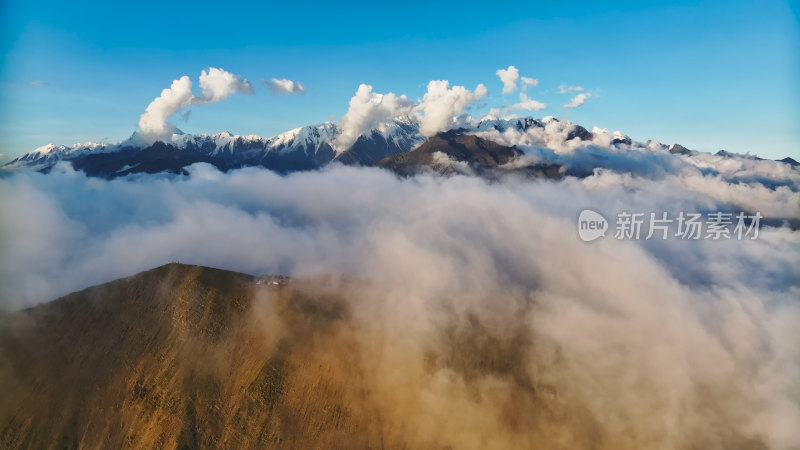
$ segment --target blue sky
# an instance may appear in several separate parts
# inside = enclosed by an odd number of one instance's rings
[[[519,102],[517,94],[503,96],[495,70],[514,64],[522,75],[540,80],[527,94],[549,106],[531,115],[564,117],[582,124],[622,131],[637,140],[656,139],[706,151],[727,150],[773,158],[800,157],[800,30],[797,5],[787,1],[571,2],[568,6],[556,2],[474,3],[408,2],[387,6],[348,2],[289,2],[278,4],[137,2],[128,4],[29,0],[25,2],[3,1],[0,12],[1,65],[0,70],[0,152],[12,157],[47,143],[68,144],[85,140],[118,142],[131,134],[147,104],[176,78],[188,74],[196,84],[202,68],[219,67],[249,79],[257,90],[254,96],[240,95],[219,103],[194,107],[189,121],[172,120],[186,132],[220,132],[269,136],[299,126],[341,118],[360,82],[373,85],[376,92],[391,92],[421,99],[428,81],[441,78],[470,89],[483,82],[490,90],[485,108],[472,111],[476,116],[492,107]],[[257,81],[284,77],[304,83],[306,95],[274,95]],[[560,84],[583,86],[593,93],[586,104],[573,110],[562,107],[571,97],[557,92]]]

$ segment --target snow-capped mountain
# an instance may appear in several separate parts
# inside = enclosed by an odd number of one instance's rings
[[[370,164],[384,157],[409,150],[425,140],[420,134],[418,123],[407,117],[399,117],[382,124],[361,136],[350,148],[339,151],[334,150],[333,143],[340,131],[335,124],[330,123],[301,127],[267,138],[254,135],[242,136],[224,132],[216,134],[184,134],[178,130],[168,141],[149,144],[142,141],[137,133],[119,144],[89,143],[66,146],[46,145],[13,160],[2,168],[7,171],[21,169],[47,171],[60,161],[71,161],[76,169],[84,170],[91,175],[113,177],[138,172],[178,171],[183,166],[197,162],[209,162],[224,170],[248,166],[261,166],[281,172],[317,169],[335,160],[348,164]]]
[[[184,134],[178,130],[165,142],[145,143],[136,132],[129,138],[117,144],[87,142],[70,146],[46,145],[14,160],[2,167],[2,171],[27,170],[48,171],[60,161],[70,162],[75,169],[84,171],[87,175],[112,178],[135,173],[182,172],[184,167],[199,162],[209,163],[224,171],[249,166],[263,167],[282,173],[318,169],[333,162],[351,165],[373,165],[392,156],[410,152],[429,140],[420,134],[418,121],[404,115],[383,123],[361,135],[351,147],[345,149],[337,148],[335,143],[342,130],[332,123],[301,127],[267,138],[254,135],[241,136],[225,132],[214,134]],[[563,173],[591,174],[594,169],[606,167],[618,158],[608,158],[617,151],[631,151],[634,159],[641,153],[673,154],[694,165],[703,165],[704,156],[677,144],[666,146],[655,141],[637,142],[617,131],[612,132],[595,127],[591,131],[570,121],[549,117],[539,119],[526,117],[509,119],[486,118],[482,120],[462,119],[451,124],[451,133],[476,136],[484,142],[497,144],[506,148],[523,149],[527,160],[534,160],[537,167],[564,167]],[[732,156],[720,153],[718,157],[727,158]],[[464,153],[454,148],[452,154]]]
[[[171,156],[172,164],[162,170],[176,169],[175,165],[203,161],[212,163],[223,169],[248,166],[261,166],[282,172],[316,169],[334,161],[349,164],[369,165],[389,156],[411,150],[427,139],[419,133],[419,123],[410,117],[404,116],[383,123],[366,133],[362,134],[350,148],[337,151],[333,144],[340,131],[336,124],[330,123],[301,127],[267,138],[254,135],[234,135],[228,132],[213,134],[184,134],[178,130],[168,141],[149,144],[142,141],[137,133],[117,144],[87,142],[70,146],[46,145],[15,159],[3,166],[4,170],[24,169],[46,171],[60,161],[70,161],[78,168],[97,175],[118,176],[143,170],[147,159],[157,156]],[[546,124],[559,121],[553,118],[539,120],[529,117],[518,119],[496,119],[459,123],[458,127],[465,133],[475,133],[488,131],[503,132],[512,128],[522,132],[532,127],[544,128]],[[585,129],[569,122],[562,123],[573,132],[568,138],[583,137],[589,134]],[[160,150],[164,155],[152,155],[154,148]],[[152,169],[158,169],[161,165],[156,164]]]
[[[12,160],[3,167],[7,169],[23,168],[37,170],[47,169],[59,161],[76,159],[91,154],[105,153],[115,151],[120,148],[119,144],[86,142],[84,143],[77,143],[70,146],[48,144],[38,148],[18,158]]]
[[[264,165],[271,168],[293,160],[296,167],[288,167],[289,170],[314,168],[334,160],[350,163],[369,164],[390,155],[410,150],[426,140],[419,132],[419,122],[404,116],[381,124],[359,138],[350,148],[337,152],[332,144],[340,132],[336,124],[330,123],[301,127],[267,138],[254,135],[234,135],[226,131],[215,134],[185,134],[178,129],[164,145],[169,147],[223,160],[229,165]],[[153,145],[142,141],[137,132],[131,137],[117,144],[87,142],[74,144],[70,146],[49,144],[38,148],[18,158],[14,159],[3,167],[7,170],[20,169],[47,170],[60,161],[75,161],[88,156],[149,148]],[[523,131],[533,126],[544,127],[543,123],[533,118],[485,120],[475,123],[458,124],[467,132],[477,132],[491,130],[504,131],[512,127]]]

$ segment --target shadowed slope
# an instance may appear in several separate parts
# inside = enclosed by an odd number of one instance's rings
[[[514,161],[524,153],[515,147],[508,147],[474,135],[462,134],[458,129],[433,136],[412,151],[398,154],[384,158],[375,165],[392,171],[402,176],[412,176],[424,170],[431,170],[443,174],[475,174],[490,178],[511,174],[558,179],[564,176],[561,166],[550,164],[523,165],[519,167],[508,167],[504,165]]]

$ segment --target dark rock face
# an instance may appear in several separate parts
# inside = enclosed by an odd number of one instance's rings
[[[394,137],[386,138],[375,130],[373,130],[369,137],[364,136],[360,136],[351,148],[337,156],[335,160],[347,165],[371,165],[386,157],[409,151],[416,141],[410,138],[417,132],[411,125],[405,125],[401,128],[404,134]]]
[[[509,176],[532,178],[560,179],[566,176],[587,176],[556,164],[536,163],[531,164],[520,162],[516,164],[509,164],[519,160],[524,152],[514,147],[508,147],[473,135],[461,134],[461,130],[453,130],[432,137],[411,152],[407,152],[388,157],[374,165],[390,170],[401,176],[412,176],[424,171],[431,171],[445,175],[464,173],[474,174],[489,180],[494,180]],[[532,124],[528,126],[542,126]]]
[[[409,151],[418,141],[413,138],[415,129],[409,124],[400,135],[387,137],[374,130],[369,136],[361,136],[351,148],[339,154],[331,147],[330,143],[314,135],[308,142],[292,142],[290,146],[282,144],[265,150],[265,143],[260,140],[247,140],[239,138],[221,148],[212,140],[189,141],[183,146],[158,142],[143,148],[125,147],[113,152],[79,155],[69,159],[75,168],[95,177],[114,178],[137,173],[185,173],[185,166],[200,162],[211,164],[223,171],[249,166],[263,167],[282,174],[299,171],[316,170],[335,160],[348,165],[370,165],[388,156]],[[40,171],[48,172],[57,163],[59,159],[54,159]]]
[[[228,152],[209,153],[207,149],[193,145],[182,148],[156,141],[153,145],[140,149],[131,147],[108,153],[92,154],[76,158],[72,162],[74,169],[84,171],[87,175],[110,179],[131,174],[167,172],[172,173],[185,173],[185,167],[198,162],[208,163],[222,171],[251,166],[260,166],[281,173],[317,169],[333,160],[336,152],[325,142],[318,148],[309,148],[301,147],[299,151],[265,153],[259,149],[248,152],[246,148],[238,148]]]
[[[717,151],[716,156],[726,157],[731,157],[735,156],[734,154],[723,149]]]
[[[632,141],[629,137],[625,136],[627,137],[613,139],[611,142],[614,145],[620,145],[618,144],[631,145]]]
[[[567,140],[573,139],[577,137],[581,140],[591,140],[593,135],[585,128],[579,125],[575,125],[574,129],[569,132],[567,136]]]
[[[800,166],[800,162],[799,162],[794,159],[790,157],[787,157],[780,160],[779,161],[790,165],[795,167]]]
[[[691,155],[692,151],[681,145],[676,143],[669,147],[669,152],[675,154]]]
[[[83,171],[90,176],[111,178],[138,173],[157,173],[161,172],[184,173],[183,168],[194,163],[203,162],[211,164],[223,170],[227,170],[231,167],[224,160],[193,150],[183,150],[161,142],[157,142],[145,149],[126,148],[116,152],[86,155],[77,159],[72,162],[74,169]]]
[[[272,152],[260,155],[258,159],[242,162],[239,167],[254,166],[261,166],[282,174],[299,171],[316,170],[332,161],[336,154],[328,143],[322,143],[318,149],[311,146],[301,147],[303,150],[283,153],[281,152]]]
[[[376,166],[386,168],[404,176],[412,175],[423,168],[431,168],[436,171],[447,173],[452,171],[452,166],[448,165],[448,161],[453,162],[464,163],[474,170],[483,171],[503,165],[523,154],[519,149],[508,147],[471,135],[460,134],[458,129],[433,136],[414,150],[385,158],[378,162]]]
[[[517,129],[521,131],[525,131],[531,128],[544,128],[544,125],[539,121],[530,117],[526,117],[518,120],[516,124]]]

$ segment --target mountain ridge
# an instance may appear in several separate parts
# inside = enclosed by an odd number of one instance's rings
[[[163,171],[181,173],[184,167],[195,162],[208,162],[223,170],[251,166],[261,166],[280,173],[318,169],[333,162],[349,165],[372,165],[386,157],[410,151],[428,139],[419,132],[419,123],[410,117],[402,116],[383,123],[361,134],[353,145],[345,149],[335,150],[335,141],[340,131],[337,125],[330,122],[296,128],[269,138],[252,135],[234,135],[228,132],[212,134],[185,134],[178,130],[167,142],[159,141],[152,144],[143,143],[136,133],[118,144],[88,142],[69,146],[46,145],[13,160],[1,167],[6,171],[26,169],[47,172],[59,162],[66,161],[90,175],[113,178],[139,172],[152,173]],[[492,119],[463,123],[458,128],[461,133],[472,134],[493,130],[503,132],[511,127],[522,131],[532,128],[545,128],[546,124],[560,121],[554,118],[537,119],[527,117],[510,119]],[[564,121],[568,132],[567,139],[590,139],[591,133],[579,125]],[[151,156],[162,162],[171,158],[174,164],[166,165],[152,161]],[[164,151],[170,155],[158,155],[152,149]]]
[[[542,141],[538,144],[527,144],[544,148],[569,147],[592,145],[603,148],[626,148],[647,151],[661,151],[683,157],[690,158],[700,153],[678,144],[664,145],[656,141],[638,142],[617,131],[612,133],[595,127],[591,131],[575,123],[553,117],[497,119],[491,118],[481,120],[463,119],[452,125],[450,130],[428,137],[422,135],[417,121],[405,115],[382,123],[361,134],[351,147],[340,149],[335,143],[341,131],[336,124],[330,122],[296,128],[268,138],[252,135],[235,135],[226,131],[214,134],[186,134],[177,129],[168,141],[142,142],[137,133],[117,144],[87,142],[64,146],[49,144],[19,157],[0,167],[0,173],[21,170],[51,171],[61,161],[70,162],[75,169],[94,177],[113,178],[134,174],[167,172],[186,174],[185,167],[195,163],[208,163],[223,171],[252,166],[266,168],[282,174],[319,169],[331,163],[366,166],[381,165],[383,161],[396,155],[407,154],[427,142],[455,134],[479,136],[483,142],[493,142],[499,147],[518,147],[504,142],[509,133],[537,133]],[[560,176],[550,168],[537,166],[532,173],[554,177]],[[724,158],[754,158],[721,151],[715,155]],[[783,158],[781,162],[797,168],[797,162],[790,158]],[[592,171],[584,169],[572,174],[584,177]],[[457,162],[481,165],[479,161],[466,161],[456,158]]]

